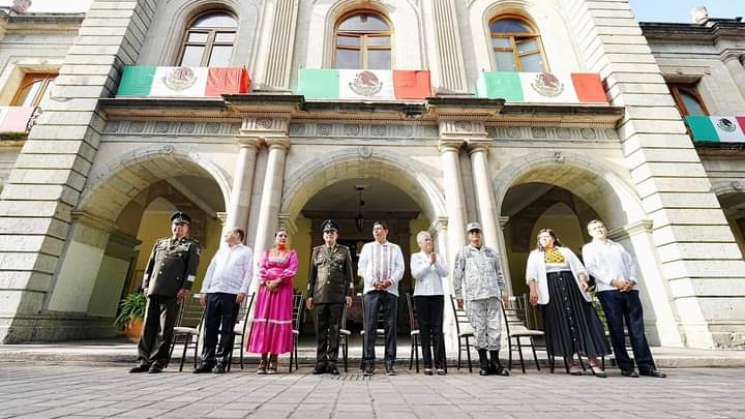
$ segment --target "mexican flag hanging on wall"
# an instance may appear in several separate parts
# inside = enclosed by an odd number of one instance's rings
[[[546,73],[524,72],[482,72],[479,78],[477,86],[477,96],[483,98],[502,98],[509,102],[546,103],[592,103],[607,104],[608,100],[599,75],[594,73]]]
[[[690,129],[694,142],[710,142],[733,143],[745,143],[745,116],[687,116],[686,121]]]
[[[235,67],[208,68],[204,67],[165,67],[143,66],[125,66],[117,93],[118,97],[128,96],[133,97],[212,97],[227,94],[248,93],[250,84],[248,73],[245,68]]]
[[[297,93],[303,95],[310,100],[326,99],[359,100],[424,100],[431,95],[430,71],[420,70],[357,70],[335,69],[300,69]]]

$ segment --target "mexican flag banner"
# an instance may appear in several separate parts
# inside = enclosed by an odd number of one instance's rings
[[[717,142],[740,143],[745,143],[745,116],[705,116],[698,115],[694,116],[687,116],[686,121],[690,129],[694,142]]]
[[[243,68],[172,67],[136,66],[125,66],[117,93],[118,97],[128,96],[133,97],[203,97],[218,96],[226,94],[248,93],[250,82],[247,71]]]
[[[431,95],[430,71],[418,70],[356,70],[334,69],[300,69],[297,93],[304,95],[306,99],[313,100],[323,99],[362,100],[424,100]]]
[[[477,84],[477,96],[483,98],[503,98],[508,102],[547,103],[592,103],[607,104],[608,100],[599,75],[594,73],[567,73],[503,72],[482,72]]]

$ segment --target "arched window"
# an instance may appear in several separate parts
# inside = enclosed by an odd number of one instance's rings
[[[702,115],[707,116],[709,113],[695,84],[679,83],[669,83],[668,86],[672,94],[678,109],[682,116],[697,115]]]
[[[341,19],[335,31],[335,46],[334,67],[340,69],[391,69],[391,32],[390,25],[384,17],[372,11],[363,11],[350,14]]]
[[[186,32],[179,60],[179,66],[208,67],[222,67],[230,65],[236,36],[237,23],[235,18],[227,12],[212,12],[201,15],[194,20]]]
[[[55,74],[30,73],[25,75],[17,92],[11,102],[11,106],[17,106],[34,107],[39,106],[40,102],[50,93],[54,84]]]
[[[490,23],[491,41],[496,64],[496,70],[501,71],[532,72],[542,72],[547,71],[539,32],[519,16],[501,16],[496,18]]]

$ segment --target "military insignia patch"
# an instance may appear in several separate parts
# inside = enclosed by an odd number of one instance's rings
[[[728,132],[730,133],[735,131],[737,128],[734,122],[730,120],[727,118],[720,118],[717,122],[717,127],[723,131]]]
[[[539,94],[546,97],[555,97],[560,95],[564,90],[564,84],[554,74],[543,72],[545,73],[538,73],[530,86]]]
[[[179,91],[187,89],[193,86],[197,80],[197,77],[195,73],[190,67],[183,66],[174,68],[166,75],[163,78],[163,84],[168,88],[175,91]]]
[[[383,82],[376,76],[374,72],[368,71],[360,71],[355,77],[353,81],[349,83],[349,88],[357,94],[363,96],[373,96],[381,91],[383,87]]]

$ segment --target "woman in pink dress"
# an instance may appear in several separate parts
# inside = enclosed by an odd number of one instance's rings
[[[258,261],[259,288],[251,331],[247,351],[254,353],[261,353],[262,357],[257,374],[274,374],[277,370],[277,355],[290,352],[293,347],[293,326],[292,322],[293,298],[293,279],[296,274],[298,262],[296,251],[288,248],[288,232],[281,229],[275,234],[275,246],[268,250],[263,252]]]

